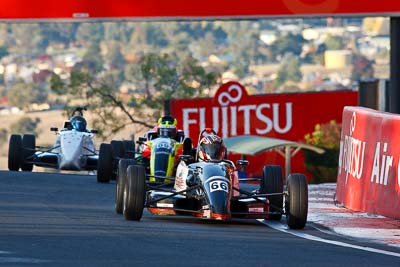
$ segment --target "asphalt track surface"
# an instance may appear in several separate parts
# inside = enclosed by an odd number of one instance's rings
[[[362,243],[318,230],[310,223],[298,233],[331,241],[327,243],[307,239],[277,230],[255,220],[235,220],[229,223],[212,222],[190,217],[166,217],[151,215],[146,210],[140,222],[128,221],[114,212],[114,199],[115,183],[105,184],[97,184],[95,176],[47,173],[29,173],[0,171],[0,266],[108,266],[302,266],[400,266],[400,257],[377,253],[333,244],[344,243],[361,247],[366,246],[400,253],[399,249],[371,244]],[[284,228],[284,218],[280,221]]]

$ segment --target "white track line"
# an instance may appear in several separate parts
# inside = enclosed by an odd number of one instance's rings
[[[29,258],[11,257],[4,257],[4,255],[10,254],[14,254],[13,252],[5,251],[1,251],[0,249],[0,255],[3,255],[1,256],[0,257],[0,264],[7,263],[27,263],[34,264],[50,262],[51,261],[46,260],[42,260],[33,258]]]
[[[23,263],[34,264],[45,263],[50,262],[46,260],[42,260],[31,258],[27,258],[9,257],[0,257],[0,263]]]
[[[267,221],[262,219],[258,219],[258,221],[276,230],[287,233],[306,239],[314,241],[326,243],[339,246],[352,248],[366,251],[371,252],[387,255],[398,257],[400,257],[400,253],[397,253],[369,247],[366,247],[354,245],[338,241],[336,241],[325,239],[311,235],[303,233],[299,231],[289,230],[286,226],[281,223],[272,221]]]

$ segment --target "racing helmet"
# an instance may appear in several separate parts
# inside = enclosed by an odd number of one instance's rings
[[[177,122],[176,118],[173,117],[169,115],[167,115],[162,117],[158,120],[158,122],[157,131],[159,136],[167,137],[171,138],[175,138],[177,134],[177,127],[176,129]]]
[[[87,122],[86,121],[82,116],[76,115],[78,116],[73,116],[70,121],[70,123],[73,129],[74,129],[81,132],[86,131]]]
[[[177,122],[176,118],[173,117],[169,115],[167,115],[162,117],[158,120],[158,124],[159,128],[161,126],[175,126],[176,128]]]
[[[177,130],[176,126],[159,126],[158,129],[158,135],[162,137],[164,137],[175,138],[177,134]]]
[[[198,148],[198,159],[199,161],[220,160],[224,159],[226,152],[226,147],[224,143],[223,142],[222,138],[214,134],[209,134],[211,135],[204,136],[200,141]]]

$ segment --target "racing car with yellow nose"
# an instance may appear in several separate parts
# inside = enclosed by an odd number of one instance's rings
[[[159,185],[167,185],[174,179],[179,155],[182,154],[191,155],[192,151],[192,140],[184,137],[183,131],[179,131],[173,128],[163,127],[158,127],[157,132],[151,132],[147,133],[145,138],[139,138],[138,142],[139,146],[136,154],[135,159],[124,158],[119,160],[117,167],[116,198],[115,208],[117,213],[121,214],[123,207],[124,188],[125,188],[127,181],[127,173],[129,165],[134,165],[141,166],[144,173],[145,180],[150,184]]]
[[[248,165],[248,161],[240,160],[235,164],[226,158],[227,149],[222,140],[212,129],[205,129],[200,133],[194,158],[190,155],[182,155],[174,179],[168,182],[157,183],[146,180],[145,167],[135,164],[129,165],[126,172],[126,180],[123,190],[123,208],[122,213],[127,220],[141,220],[145,208],[153,214],[162,215],[183,215],[199,217],[203,219],[229,221],[233,218],[252,218],[276,220],[281,220],[282,214],[286,216],[288,226],[293,229],[300,229],[304,227],[307,221],[308,201],[307,180],[303,174],[289,174],[286,180],[286,186],[284,190],[281,166],[267,165],[263,167],[263,173],[261,178],[238,178],[238,170]],[[252,180],[259,183],[257,188],[250,190],[240,188],[240,182]]]
[[[185,139],[184,132],[176,128],[175,123],[171,123],[164,118],[176,119],[169,116],[165,116],[161,118],[164,119],[157,127],[146,133],[144,137],[141,137],[136,141],[137,147],[133,141],[127,140],[113,140],[110,144],[104,143],[100,145],[97,178],[98,182],[107,183],[112,179],[117,179],[117,193],[119,188],[122,188],[126,171],[127,165],[138,164],[145,167],[147,179],[152,182],[162,180],[175,174],[176,164],[179,154],[184,150],[188,150],[190,154],[192,147],[192,141],[188,138]],[[122,179],[118,179],[121,175]]]

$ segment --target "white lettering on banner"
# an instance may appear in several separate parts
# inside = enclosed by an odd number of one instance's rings
[[[218,113],[219,115],[218,110],[220,108],[216,107],[214,107],[212,108],[213,120],[213,129],[217,132],[219,132],[219,118]],[[198,129],[201,130],[202,130],[202,128]],[[189,133],[188,131],[188,135],[189,137]]]
[[[256,117],[267,125],[266,126],[264,129],[256,129],[257,134],[265,134],[269,132],[273,129],[273,123],[271,119],[264,115],[261,111],[265,108],[270,108],[270,104],[263,104],[259,105],[257,110],[256,111]]]
[[[236,106],[232,106],[231,109],[231,136],[236,136],[237,134],[237,123],[236,125],[237,119],[237,115],[236,117],[237,112],[237,108]]]
[[[184,132],[188,134],[189,136],[189,126],[192,124],[196,124],[197,122],[197,121],[193,119],[189,119],[189,114],[192,113],[197,113],[198,111],[198,109],[196,108],[190,108],[186,109],[183,109],[183,119],[184,123],[183,124],[184,128]]]
[[[400,159],[399,157],[398,167],[398,171],[397,175],[398,179],[397,180],[399,188],[400,188]]]
[[[286,103],[286,111],[287,109],[286,116],[286,122],[287,122],[286,126],[282,129],[279,125],[279,104],[273,104],[273,113],[274,129],[279,133],[283,134],[287,132],[291,129],[292,125],[292,120],[291,116],[292,112],[292,103]],[[289,119],[289,115],[290,113],[290,117]]]
[[[376,146],[372,172],[371,177],[371,182],[373,182],[375,177],[375,182],[378,184],[382,184],[386,186],[388,182],[389,170],[390,168],[393,164],[393,156],[383,154],[387,152],[387,148],[388,144],[384,143],[383,147],[382,157],[380,156],[381,152],[381,142],[377,142]]]
[[[187,135],[190,136],[189,125],[198,124],[201,129],[212,126],[216,132],[222,132],[222,137],[227,137],[229,132],[231,136],[237,135],[239,127],[243,129],[243,134],[251,134],[251,129],[255,128],[256,134],[265,134],[274,130],[278,133],[283,134],[289,132],[292,128],[293,124],[292,115],[292,103],[285,103],[286,113],[285,121],[283,128],[280,123],[280,104],[278,103],[269,104],[265,103],[258,105],[248,105],[225,107],[212,107],[210,111],[212,112],[212,120],[211,124],[206,121],[206,108],[183,108],[183,120],[184,130]],[[265,115],[265,111],[271,109],[272,105],[272,118]],[[258,122],[260,122],[266,126],[256,127],[253,124]],[[243,121],[238,121],[238,114],[243,114]]]
[[[289,102],[283,104],[280,103],[268,103],[245,105],[232,105],[240,101],[243,95],[245,94],[240,86],[236,84],[231,84],[226,92],[222,92],[218,97],[218,102],[220,106],[195,108],[185,108],[182,110],[183,114],[183,125],[185,133],[190,137],[190,125],[199,125],[199,129],[203,129],[206,127],[211,127],[217,132],[221,132],[222,137],[235,136],[238,134],[238,129],[243,129],[243,134],[252,134],[251,129],[255,128],[256,134],[266,134],[274,130],[278,133],[284,134],[290,131],[293,125],[292,116],[292,109],[293,103]],[[211,113],[212,122],[206,121],[206,114]],[[282,112],[286,112],[285,121],[280,120]],[[244,121],[238,121],[238,115],[242,115]],[[282,111],[280,107],[284,104],[286,110]],[[269,111],[272,115],[268,116],[265,113]],[[260,128],[260,122],[262,123]]]
[[[224,122],[222,125],[222,136],[225,137],[227,136],[228,131],[228,127],[227,123],[224,123],[227,122],[228,120],[228,109],[229,108],[225,107],[220,108],[222,109],[222,121]]]
[[[200,120],[200,129],[204,129],[205,127],[205,119],[204,121],[205,114],[205,110],[206,112],[205,108],[201,108],[199,109],[200,111],[200,118],[204,118]]]
[[[354,138],[350,136],[345,136],[344,144],[341,140],[340,144],[339,167],[339,173],[341,173],[341,169],[344,168],[346,175],[346,182],[347,184],[349,174],[354,177],[360,179],[363,171],[363,167],[365,150],[366,142],[362,142],[361,140]]]
[[[352,118],[350,122],[350,131],[349,136],[345,134],[344,140],[344,144],[342,139],[340,142],[339,167],[339,175],[344,167],[346,174],[346,185],[347,183],[349,174],[355,178],[360,179],[362,175],[363,169],[365,150],[366,143],[358,139],[352,137],[353,132],[355,131],[356,121],[356,115],[357,114],[353,113]]]
[[[250,134],[250,111],[256,109],[256,105],[248,105],[244,106],[240,106],[238,109],[238,111],[243,111],[244,121],[244,134],[246,135]]]

